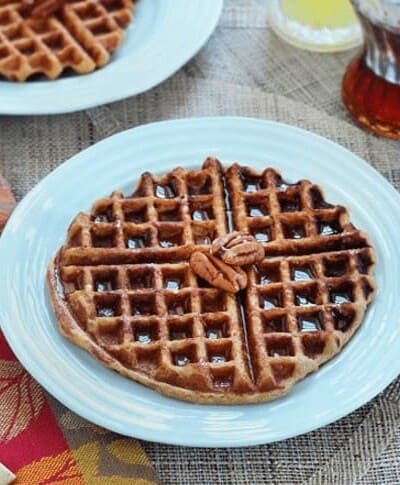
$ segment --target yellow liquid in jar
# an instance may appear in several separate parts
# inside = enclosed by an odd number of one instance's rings
[[[350,26],[356,23],[357,19],[349,0],[281,0],[281,7],[282,11],[290,20],[295,21],[301,24],[310,26],[315,29],[320,29],[325,27],[331,29],[341,28]]]

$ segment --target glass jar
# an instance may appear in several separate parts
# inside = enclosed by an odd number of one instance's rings
[[[364,35],[364,51],[352,61],[345,72],[342,87],[342,95],[344,103],[353,119],[362,126],[381,136],[400,140],[400,0],[351,0],[354,6],[362,26]]]

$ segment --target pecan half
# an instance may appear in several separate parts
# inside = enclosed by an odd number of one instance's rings
[[[240,268],[228,265],[212,255],[200,252],[195,252],[191,255],[190,262],[190,266],[195,273],[213,286],[224,290],[228,292],[235,293],[247,286],[247,277],[245,272]]]
[[[27,10],[30,15],[35,18],[44,20],[45,19],[58,10],[62,8],[62,7],[66,2],[66,0],[23,0],[23,5]]]
[[[221,258],[226,264],[238,266],[249,265],[261,260],[264,256],[264,247],[252,236],[235,231],[213,241],[211,248],[212,254]]]

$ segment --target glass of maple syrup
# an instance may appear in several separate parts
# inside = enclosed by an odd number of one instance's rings
[[[342,87],[342,95],[344,103],[353,119],[361,126],[370,130],[378,135],[394,139],[400,139],[400,0],[351,0],[362,25],[364,36],[364,51],[350,63],[344,75]]]

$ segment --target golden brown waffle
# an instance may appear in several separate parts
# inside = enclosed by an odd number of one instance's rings
[[[326,203],[321,189],[307,180],[287,185],[273,168],[260,173],[234,165],[225,172],[216,159],[208,159],[200,171],[187,171],[179,168],[159,179],[147,173],[143,175],[135,192],[126,198],[119,192],[96,202],[90,213],[80,213],[71,224],[66,242],[49,266],[48,279],[52,302],[61,331],[71,340],[120,373],[170,396],[201,403],[240,403],[266,401],[285,394],[295,382],[335,355],[356,331],[376,288],[372,275],[375,258],[367,236],[349,223],[347,209]],[[209,251],[212,240],[235,229],[254,235],[264,245],[266,257],[257,265],[245,268],[249,283],[247,288],[235,295],[209,286],[194,273],[188,262],[194,251]]]
[[[132,20],[133,0],[66,0],[60,8],[47,17],[33,16],[32,11],[23,0],[0,0],[0,74],[9,80],[24,81],[34,75],[43,75],[50,79],[56,79],[66,69],[71,69],[80,74],[90,72],[108,62],[112,53],[120,46],[124,36],[124,30]]]

